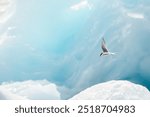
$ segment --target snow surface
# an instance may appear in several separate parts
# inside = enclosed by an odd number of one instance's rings
[[[0,88],[0,100],[16,100],[27,99],[24,97],[22,97],[12,93],[6,89],[5,89],[1,87]]]
[[[71,98],[71,100],[129,100],[127,99],[132,100],[146,100],[150,99],[150,92],[144,87],[140,85],[132,83],[128,81],[113,81],[115,80],[103,83],[98,84],[86,89],[86,90],[83,91]]]
[[[58,90],[57,91],[57,87],[56,85],[52,83],[47,81],[48,80],[27,80],[29,81],[15,82],[10,82],[2,83],[0,86],[0,98],[1,100],[10,99],[10,100],[17,99],[25,99],[38,100],[42,99],[47,100],[60,99],[60,94]]]
[[[83,91],[71,98],[71,100],[106,100],[137,100],[135,99],[139,100],[143,99],[146,100],[150,99],[150,92],[144,87],[140,85],[132,83],[128,81],[121,81],[117,80],[115,81],[111,81],[103,83],[98,84],[86,89],[86,90]],[[7,100],[24,99],[29,99],[31,98],[18,94],[20,93],[15,93],[9,89],[9,87],[15,90],[17,91],[15,92],[19,92],[19,88],[17,84],[13,84],[14,83],[10,84],[8,85],[10,86],[6,86],[9,84],[4,84],[0,86],[0,100]],[[38,95],[43,95],[43,92],[36,90],[37,93],[38,91]],[[23,84],[26,84],[23,81],[22,85],[24,86],[22,87],[26,86],[24,85]],[[49,89],[50,93],[49,91],[50,95],[52,93]],[[12,84],[13,85],[14,88],[12,88]],[[28,95],[31,93],[30,91]],[[41,88],[42,90],[42,87]]]

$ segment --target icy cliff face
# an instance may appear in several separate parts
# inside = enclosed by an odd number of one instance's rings
[[[84,32],[81,36],[81,41],[79,41],[72,55],[75,57],[74,60],[77,64],[74,65],[76,69],[74,74],[68,81],[68,85],[72,85],[75,87],[73,91],[78,89],[80,91],[92,85],[106,81],[113,80],[128,80],[145,86],[150,90],[150,71],[149,73],[150,65],[150,38],[149,40],[150,34],[150,17],[149,13],[150,7],[150,1],[146,0],[134,0],[136,1],[128,0],[106,0],[104,1],[98,1],[96,9],[91,18],[88,22],[86,27],[84,28]],[[105,36],[104,37],[108,48],[111,52],[115,52],[118,54],[115,56],[108,56],[98,57],[101,51],[100,47],[101,41],[101,37]],[[69,83],[73,81],[73,84]]]
[[[127,81],[109,81],[109,82],[98,84],[89,88],[87,88],[87,89],[83,91],[71,98],[71,100],[143,100],[141,99],[145,100],[150,99],[150,92],[144,87],[140,85],[135,84]]]
[[[42,0],[37,2],[37,0],[0,0],[0,82],[14,81],[39,80],[47,79],[47,80],[57,84],[60,92],[63,99],[67,99],[86,88],[96,84],[111,80],[128,80],[145,86],[150,89],[150,34],[150,0],[68,0],[70,1],[63,0],[59,1],[59,5],[57,0],[53,1]],[[101,37],[104,37],[108,48],[112,52],[117,52],[116,56],[106,56],[100,57],[101,50],[100,46],[101,42]]]

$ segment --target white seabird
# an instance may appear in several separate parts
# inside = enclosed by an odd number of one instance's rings
[[[103,52],[101,52],[100,56],[105,55],[115,55],[115,53],[109,52],[106,46],[106,44],[104,38],[102,38],[102,40],[101,47]]]

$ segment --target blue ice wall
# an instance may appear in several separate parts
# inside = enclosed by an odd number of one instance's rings
[[[71,63],[74,67],[73,74],[69,79],[66,84],[73,88],[73,92],[92,85],[102,82],[110,80],[129,80],[133,82],[141,84],[145,86],[150,90],[150,27],[150,17],[149,13],[150,7],[149,8],[150,2],[148,1],[143,1],[139,0],[135,1],[109,0],[104,1],[99,1],[95,11],[92,15],[88,21],[86,26],[84,28],[84,32],[77,38],[81,39],[77,43],[75,48],[72,53],[66,61]],[[101,39],[104,36],[108,47],[110,51],[118,53],[114,56],[106,56],[100,57],[99,55],[101,51],[100,48]]]
[[[17,0],[16,8],[16,12],[7,25],[4,25],[3,31],[8,24],[17,27],[8,34],[11,35],[16,35],[15,39],[10,41],[4,45],[0,47],[0,82],[10,81],[14,81],[46,79],[57,84],[59,90],[62,94],[62,98],[67,98],[84,89],[92,85],[110,80],[129,80],[143,85],[150,89],[150,12],[150,0],[89,0],[88,2],[92,7],[89,9],[84,8],[78,11],[72,11],[69,7],[80,2],[80,0],[75,0],[65,1],[67,0],[58,1],[36,0],[29,0],[23,1]],[[108,48],[112,52],[116,52],[117,54],[113,56],[104,56],[100,57],[99,55],[102,51],[100,47],[101,41],[101,37],[104,37]]]

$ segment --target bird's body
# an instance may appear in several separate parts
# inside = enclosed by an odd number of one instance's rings
[[[104,38],[103,37],[101,47],[103,52],[101,52],[100,56],[105,55],[115,55],[115,53],[109,52],[106,46]]]
[[[105,55],[115,55],[115,53],[107,52],[102,52],[100,55],[100,56]]]
[[[109,55],[109,53],[107,52],[102,52],[100,55],[100,56],[105,55]]]

